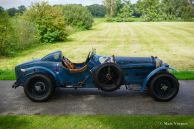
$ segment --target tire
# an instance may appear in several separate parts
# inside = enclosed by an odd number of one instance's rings
[[[123,78],[122,70],[115,64],[113,63],[107,63],[103,64],[97,68],[97,69],[93,74],[94,83],[97,88],[99,88],[104,91],[113,91],[119,88],[120,88]]]
[[[169,101],[173,99],[178,94],[179,88],[179,83],[177,79],[171,74],[167,72],[162,72],[157,74],[151,79],[151,80],[149,84],[149,85],[148,89],[150,94],[155,100],[160,101]]]
[[[53,95],[54,91],[55,88],[51,79],[47,76],[40,74],[36,74],[32,76],[27,80],[27,81],[24,86],[24,91],[27,97],[31,100],[37,102],[42,102],[46,101]]]

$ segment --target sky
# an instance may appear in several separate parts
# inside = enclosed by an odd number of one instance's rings
[[[0,6],[5,7],[3,8],[9,9],[7,8],[17,7],[21,5],[25,5],[26,7],[30,6],[31,3],[43,1],[48,1],[48,3],[52,5],[57,4],[80,4],[85,5],[98,4],[102,4],[102,1],[104,0],[0,0]],[[134,3],[138,0],[131,0],[132,3]]]

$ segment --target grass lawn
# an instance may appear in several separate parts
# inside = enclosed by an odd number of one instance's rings
[[[7,115],[9,116],[0,116],[0,129],[44,129],[42,128],[49,129],[168,129],[166,128],[175,129],[193,129],[194,127],[194,117],[192,116],[111,116],[97,115],[85,116],[80,115],[74,116],[76,115],[56,116],[41,115],[39,116],[35,115],[29,116],[19,115],[21,116],[11,116]]]
[[[14,70],[15,65],[32,59],[33,58],[40,58],[53,51],[58,50],[62,50],[64,55],[69,58],[74,62],[79,62],[84,61],[87,55],[88,51],[92,48],[97,48],[97,54],[104,55],[112,55],[112,54],[120,56],[157,56],[165,62],[169,63],[171,66],[176,68],[180,72],[175,74],[181,79],[194,79],[194,60],[194,22],[140,22],[118,23],[109,23],[103,22],[105,19],[101,19],[96,21],[94,26],[91,30],[87,31],[78,32],[69,36],[69,40],[65,42],[61,42],[53,44],[46,44],[35,47],[24,51],[20,53],[16,53],[16,57],[0,57],[0,79],[14,79],[13,68]]]

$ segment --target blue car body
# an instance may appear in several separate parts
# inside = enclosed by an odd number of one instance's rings
[[[62,63],[62,53],[61,51],[57,51],[52,53],[51,53],[41,59],[38,59],[18,65],[15,67],[16,77],[16,81],[13,87],[24,86],[26,81],[33,75],[38,74],[43,74],[48,76],[52,79],[55,84],[56,87],[67,87],[78,88],[76,87],[85,88],[94,88],[96,87],[93,82],[94,82],[92,74],[98,67],[105,63],[109,63],[112,62],[112,56],[108,57],[109,56],[102,56],[98,55],[93,52],[91,53],[90,58],[87,62],[87,69],[82,72],[75,73],[71,73],[66,67],[65,69]],[[123,75],[123,79],[121,85],[126,85],[128,86],[132,84],[138,84],[140,87],[140,91],[142,92],[145,90],[146,86],[150,79],[151,78],[156,74],[161,71],[168,71],[168,69],[170,69],[169,65],[164,63],[159,59],[156,57],[125,57],[115,56],[114,59],[114,63],[118,65],[122,71]],[[79,68],[83,67],[84,63],[75,63],[73,64],[77,67],[75,68]],[[80,82],[85,83],[81,86],[79,86]]]

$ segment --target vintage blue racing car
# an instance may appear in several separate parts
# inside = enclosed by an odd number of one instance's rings
[[[86,59],[83,63],[73,63],[67,58],[63,56],[61,51],[57,51],[47,55],[41,59],[37,59],[29,62],[18,65],[15,67],[16,77],[16,81],[12,87],[15,88],[19,86],[23,86],[26,96],[33,101],[39,102],[48,100],[52,95],[56,87],[71,88],[97,88],[107,92],[112,91],[119,89],[122,85],[126,85],[126,89],[130,89],[130,87],[135,85],[138,87],[140,92],[144,92],[145,90],[154,98],[159,101],[168,101],[174,98],[177,94],[179,90],[179,84],[177,79],[173,75],[169,73],[169,69],[171,69],[168,64],[162,62],[159,58],[155,57],[130,57],[108,56],[100,56],[96,54],[95,50],[92,50],[88,55]]]

